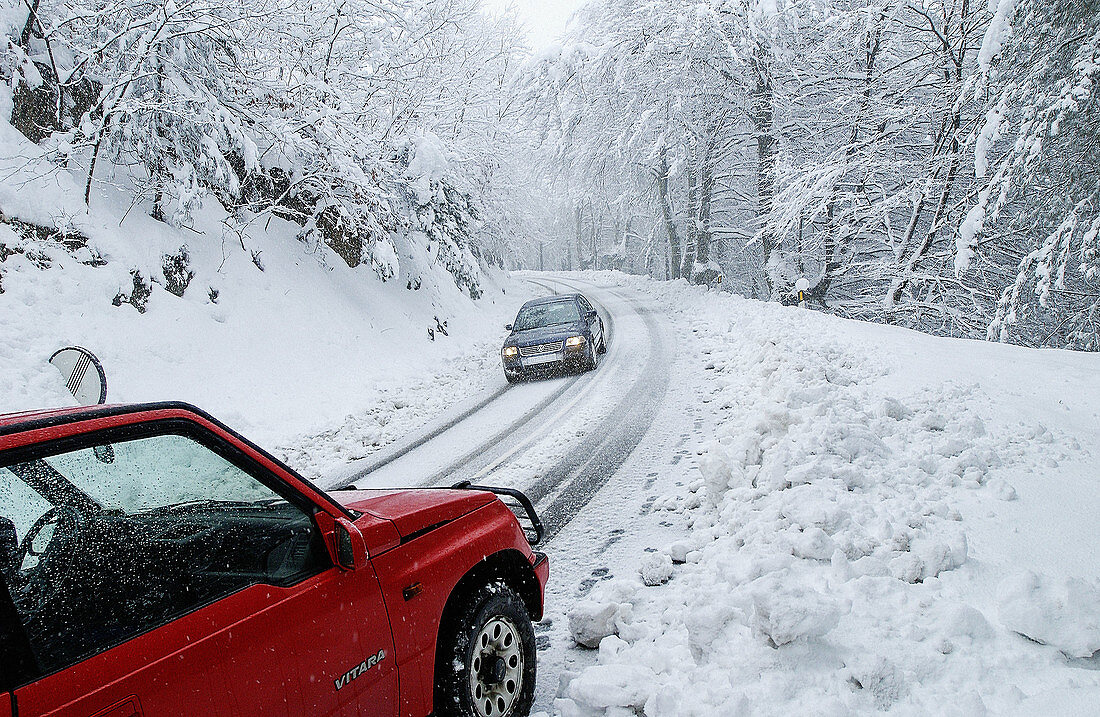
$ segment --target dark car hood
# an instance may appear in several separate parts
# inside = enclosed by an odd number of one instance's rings
[[[584,323],[579,323],[572,324],[565,324],[536,328],[515,332],[507,338],[506,345],[527,346],[562,340],[570,336],[579,334],[585,329]]]

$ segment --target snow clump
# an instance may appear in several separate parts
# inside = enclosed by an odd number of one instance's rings
[[[1091,582],[1074,578],[1053,579],[1028,571],[1006,578],[999,587],[998,610],[1001,623],[1007,628],[1039,643],[1053,646],[1070,657],[1088,658],[1100,652],[1100,582]]]
[[[577,603],[568,614],[570,632],[576,644],[590,648],[599,647],[602,640],[609,636],[618,634],[621,626],[630,622],[632,614],[631,600],[641,587],[636,581],[620,580],[613,580],[596,588],[587,598]]]

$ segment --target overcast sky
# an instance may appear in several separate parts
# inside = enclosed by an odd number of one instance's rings
[[[492,9],[514,6],[517,10],[520,18],[527,27],[530,44],[536,51],[554,42],[563,31],[571,14],[583,4],[585,0],[483,0],[486,6]]]

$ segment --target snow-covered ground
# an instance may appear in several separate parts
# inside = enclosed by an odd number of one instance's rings
[[[539,708],[562,715],[841,714],[887,710],[904,714],[1095,714],[1100,704],[1100,472],[1100,357],[937,338],[620,274],[588,272],[575,279],[611,287],[635,303],[669,335],[653,345],[671,354],[670,385],[652,427],[621,469],[547,548],[553,564],[540,664]],[[316,478],[369,455],[498,384],[501,330],[523,299],[546,289],[499,275],[484,298],[474,303],[443,280],[420,292],[346,266],[330,255],[304,253],[290,226],[189,245],[197,289],[180,298],[155,285],[145,314],[110,303],[136,266],[153,268],[186,237],[104,198],[97,213],[70,216],[108,265],[82,265],[56,246],[28,244],[3,226],[1,242],[25,250],[4,260],[0,301],[0,411],[72,403],[48,357],[70,342],[92,348],[107,366],[111,401],[181,399],[198,403]],[[65,207],[35,207],[35,193],[0,187],[0,204],[28,219],[55,220]],[[641,370],[644,351],[628,353],[642,323],[622,324],[607,370]],[[533,457],[553,454],[541,448],[516,458],[525,475],[540,473]],[[450,336],[427,337],[426,326],[434,315],[447,320]],[[195,228],[209,235],[221,230],[213,211]]]
[[[559,698],[539,705],[562,715],[626,715],[841,714],[883,711],[904,714],[1097,714],[1100,709],[1100,482],[1100,356],[945,339],[707,292],[703,289],[606,273],[588,276],[647,297],[675,330],[678,354],[668,401],[674,407],[638,449],[666,440],[679,412],[690,460],[668,454],[629,463],[591,507],[592,520],[578,519],[550,548],[600,566],[591,572],[557,563],[568,584],[553,590],[551,643],[577,640],[599,648],[550,646],[544,678]],[[602,547],[592,545],[593,529],[613,534]]]
[[[414,241],[405,247],[422,255],[396,256],[397,276],[385,283],[366,265],[352,269],[324,244],[307,245],[295,239],[299,226],[273,217],[233,232],[224,210],[210,197],[192,225],[179,230],[150,219],[123,188],[126,178],[97,188],[88,212],[77,173],[44,173],[35,161],[42,152],[4,122],[0,122],[0,303],[0,413],[73,404],[59,373],[47,363],[54,350],[78,344],[94,352],[106,368],[109,402],[183,400],[199,405],[315,478],[418,428],[454,401],[477,393],[500,373],[498,349],[508,323],[524,298],[542,291],[494,270],[483,277],[484,296],[475,302],[455,285],[451,275]],[[67,227],[89,238],[88,246],[70,252],[58,242],[25,238],[6,222],[10,217],[48,227]],[[162,271],[164,256],[178,253],[183,246],[194,275],[182,297],[167,292]],[[132,292],[132,269],[154,281],[144,314],[130,304],[112,305],[115,296]],[[447,336],[438,331],[436,319],[447,322]]]

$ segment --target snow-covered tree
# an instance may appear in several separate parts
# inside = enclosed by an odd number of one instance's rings
[[[475,295],[483,266],[500,262],[513,231],[509,204],[498,199],[516,192],[506,182],[514,141],[506,127],[511,109],[510,80],[521,51],[518,26],[512,16],[487,17],[476,0],[235,0],[221,4],[200,0],[37,0],[28,10],[26,33],[14,22],[2,70],[19,92],[14,114],[26,117],[24,133],[48,147],[59,168],[85,167],[85,201],[91,203],[96,182],[124,182],[152,216],[176,224],[187,224],[203,199],[212,195],[231,212],[230,224],[261,222],[270,213],[299,223],[303,242],[326,244],[350,265],[370,264],[384,280],[397,271],[396,247],[410,231],[427,231],[458,284]],[[445,169],[425,204],[413,146],[434,137]],[[74,102],[77,88],[88,97]]]
[[[980,180],[958,232],[954,269],[963,278],[975,277],[998,294],[996,309],[989,326],[989,338],[1100,351],[1100,139],[1100,9],[1093,3],[1076,0],[1000,0],[979,52],[980,73],[975,92],[985,99],[986,113],[976,133],[975,176]]]

